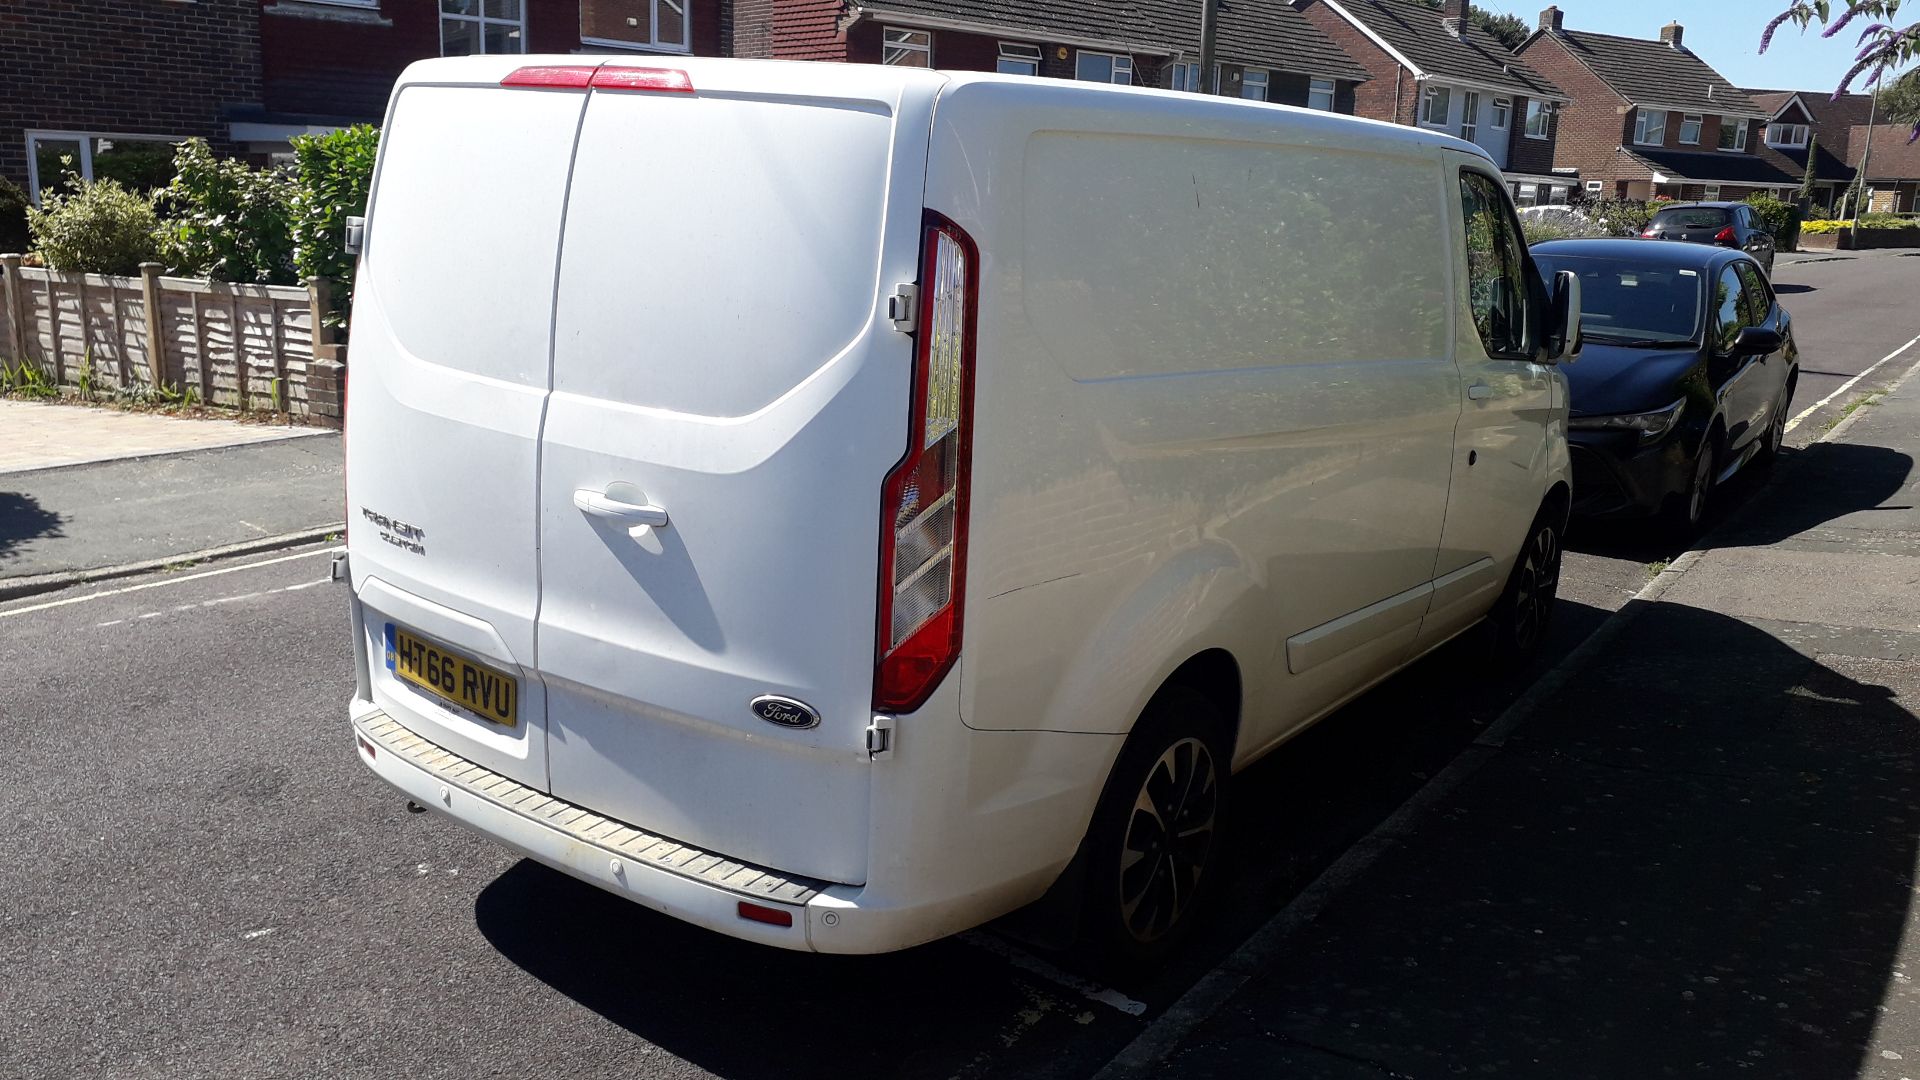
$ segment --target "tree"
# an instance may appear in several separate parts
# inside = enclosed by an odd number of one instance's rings
[[[1867,21],[1858,38],[1856,59],[1836,90],[1836,96],[1845,93],[1865,74],[1865,87],[1876,90],[1894,70],[1920,56],[1920,22],[1901,27],[1896,20],[1906,0],[1810,0],[1793,0],[1792,5],[1769,21],[1762,34],[1759,52],[1765,53],[1778,29],[1790,22],[1805,30],[1817,21],[1823,26],[1822,37],[1833,37],[1862,19]],[[1920,117],[1914,117],[1915,135],[1920,138]],[[1908,5],[1909,13],[1920,4]],[[1903,84],[1912,74],[1900,80]]]
[[[1879,110],[1892,122],[1920,125],[1920,70],[1915,70],[1895,80],[1880,92]]]
[[[1800,201],[1806,205],[1811,205],[1815,197],[1817,174],[1816,164],[1819,147],[1817,134],[1809,138],[1806,167],[1799,193]]]
[[[1509,14],[1495,14],[1475,5],[1469,5],[1469,20],[1472,25],[1488,33],[1510,50],[1516,50],[1530,34],[1529,25],[1517,16]],[[1442,0],[1423,0],[1428,7],[1437,9],[1443,6]]]

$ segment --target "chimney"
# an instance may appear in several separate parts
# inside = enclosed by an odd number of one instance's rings
[[[1564,13],[1556,6],[1550,6],[1540,13],[1539,22],[1539,30],[1559,34],[1564,28]]]
[[[1447,33],[1457,38],[1461,36],[1468,16],[1469,0],[1443,0],[1442,10],[1443,14],[1442,26]]]
[[[1684,27],[1676,21],[1669,24],[1662,28],[1660,38],[1662,42],[1677,50],[1683,49]]]

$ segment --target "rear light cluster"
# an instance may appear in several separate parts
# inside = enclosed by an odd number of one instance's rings
[[[881,571],[874,709],[884,712],[909,712],[920,707],[956,661],[960,647],[968,517],[975,333],[979,260],[976,247],[960,228],[929,212],[924,244],[920,309],[907,455],[885,479],[882,496]]]
[[[1643,238],[1657,238],[1659,235],[1659,229],[1653,227],[1649,227],[1640,234]]]
[[[1734,245],[1737,241],[1735,230],[1732,226],[1727,226],[1715,235],[1715,242],[1724,245]]]
[[[687,72],[677,69],[607,66],[555,65],[521,67],[501,82],[503,87],[545,89],[588,89],[693,93],[695,89]]]

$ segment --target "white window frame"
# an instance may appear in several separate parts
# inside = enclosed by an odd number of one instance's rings
[[[1604,192],[1605,188],[1605,182],[1598,180],[1589,180],[1584,182],[1584,190],[1590,194],[1599,194]]]
[[[1722,185],[1718,184],[1707,184],[1703,186],[1703,197],[1701,201],[1706,202],[1715,202],[1722,201]]]
[[[691,0],[650,0],[649,41],[603,38],[582,36],[582,46],[653,52],[691,54],[692,8]],[[681,15],[682,35],[679,41],[666,41],[659,37],[659,10],[663,7],[678,7]],[[379,0],[375,0],[371,6],[376,6]],[[523,20],[525,15],[525,7],[523,2]],[[523,27],[523,43],[525,40],[525,31]]]
[[[1103,82],[1113,85],[1133,85],[1133,62],[1130,54],[1115,54],[1092,50],[1081,49],[1076,52],[1075,61],[1075,81]],[[1104,80],[1088,79],[1081,74],[1081,59],[1090,56],[1104,57],[1110,61],[1110,76]],[[1119,77],[1124,69],[1125,77],[1124,81]]]
[[[926,57],[925,67],[932,68],[934,36],[932,31],[908,27],[882,26],[882,66],[896,66],[887,59],[890,53],[917,53]],[[924,40],[915,42],[916,37]]]
[[[1552,133],[1551,108],[1548,102],[1529,98],[1525,123],[1525,134],[1527,138],[1542,141],[1550,139]],[[1540,122],[1540,129],[1536,134],[1535,127],[1536,117]]]
[[[1540,185],[1533,183],[1523,183],[1516,183],[1515,197],[1516,205],[1523,207],[1529,207],[1541,205],[1539,194]]]
[[[1810,144],[1810,125],[1779,122],[1771,122],[1767,125],[1763,138],[1766,145],[1773,148],[1790,149],[1804,149]],[[1776,129],[1781,129],[1788,133],[1786,138],[1778,140],[1774,137]]]
[[[1734,153],[1747,153],[1747,145],[1750,135],[1750,120],[1746,118],[1740,118],[1734,128],[1737,133],[1734,146],[1718,146],[1719,152]],[[1722,117],[1722,132],[1727,131],[1728,117]]]
[[[1481,98],[1480,92],[1473,90],[1466,90],[1462,97],[1462,116],[1460,128],[1460,138],[1472,142],[1477,140],[1478,124],[1478,114]]]
[[[92,141],[100,139],[166,143],[178,145],[186,141],[187,136],[124,133],[116,132],[29,129],[25,133],[29,187],[28,196],[33,205],[40,205],[40,192],[49,185],[49,181],[39,176],[37,142],[78,142],[80,149],[78,166],[82,180],[88,182],[94,180]]]
[[[1446,129],[1451,115],[1452,97],[1451,87],[1434,85],[1429,85],[1423,89],[1420,100],[1419,115],[1419,123],[1423,126]],[[1439,121],[1432,119],[1435,102],[1444,102]]]
[[[1331,78],[1310,77],[1307,98],[1307,107],[1314,110],[1333,112],[1337,111],[1337,81]],[[1314,103],[1318,97],[1323,97],[1326,103],[1324,107]]]
[[[1545,205],[1554,206],[1560,206],[1569,205],[1571,200],[1571,188],[1564,185],[1548,185]]]
[[[1495,97],[1493,117],[1490,125],[1493,130],[1506,131],[1510,129],[1512,110],[1512,99],[1503,97]]]
[[[498,55],[526,55],[528,48],[527,12],[529,0],[520,0],[518,20],[485,15],[485,0],[479,4],[480,15],[465,15],[448,13],[443,4],[436,0],[436,6],[440,7],[438,25],[440,36],[440,56],[446,56],[445,28],[450,21],[473,24],[477,31],[476,40],[481,51],[471,55],[485,55],[486,29],[490,26],[517,26],[519,32],[520,51],[516,54],[493,54]]]
[[[1634,138],[1635,145],[1654,146],[1663,146],[1665,137],[1667,114],[1665,110],[1652,110],[1642,107],[1637,110]],[[1657,132],[1657,138],[1652,136]]]
[[[1268,69],[1253,68],[1243,68],[1242,75],[1240,97],[1247,100],[1270,101],[1271,73]],[[1251,87],[1258,87],[1259,92],[1256,97],[1248,92]]]
[[[1026,74],[1038,77],[1044,57],[1040,46],[1027,43],[1000,41],[998,45],[996,71],[1002,74]],[[1005,71],[1000,64],[1031,65],[1031,71]]]
[[[1683,114],[1683,120],[1679,134],[1679,145],[1700,145],[1701,138],[1704,128],[1704,114]],[[1692,138],[1688,137],[1689,127],[1692,131]]]

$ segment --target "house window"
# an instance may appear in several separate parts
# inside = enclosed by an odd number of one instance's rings
[[[1251,100],[1264,101],[1269,100],[1269,71],[1262,69],[1247,68],[1243,71],[1240,97]]]
[[[26,136],[29,195],[36,205],[43,190],[60,188],[72,180],[90,181],[112,179],[141,194],[165,187],[174,177],[173,157],[180,139],[162,136],[131,136],[73,132],[29,131]]]
[[[1181,63],[1168,66],[1171,73],[1171,89],[1188,92],[1201,93],[1205,91],[1201,78],[1201,66],[1196,63]],[[1217,90],[1224,90],[1226,81],[1221,65],[1216,63],[1214,67],[1214,82]]]
[[[927,31],[892,28],[884,28],[882,65],[925,68],[931,67],[931,33]]]
[[[1702,201],[1709,202],[1714,202],[1721,201],[1722,193],[1722,189],[1720,185],[1716,184],[1705,185]]]
[[[1517,204],[1524,207],[1536,206],[1539,202],[1538,185],[1529,183],[1517,184],[1516,197]]]
[[[1679,143],[1686,145],[1699,145],[1704,121],[1703,115],[1688,114],[1683,117],[1683,123],[1680,130]]]
[[[1547,201],[1548,205],[1565,205],[1569,203],[1571,189],[1567,186],[1555,185],[1548,188],[1548,194]]]
[[[1638,145],[1663,145],[1665,140],[1666,115],[1664,111],[1647,110],[1643,108],[1638,111],[1636,120],[1634,140]]]
[[[1810,130],[1808,125],[1798,124],[1772,123],[1766,128],[1765,141],[1768,146],[1779,148],[1804,148],[1809,144]]]
[[[1736,152],[1745,152],[1749,129],[1749,121],[1743,118],[1736,121],[1728,117],[1723,117],[1720,133],[1719,149],[1723,151]]]
[[[1491,127],[1495,130],[1504,131],[1509,129],[1512,110],[1512,103],[1510,99],[1504,98],[1495,98]]]
[[[1421,101],[1420,122],[1428,126],[1443,127],[1447,126],[1451,109],[1451,93],[1448,87],[1430,86],[1424,91]]]
[[[1550,137],[1551,117],[1550,107],[1545,101],[1529,100],[1527,104],[1526,124],[1525,131],[1528,138],[1544,140]]]
[[[1461,172],[1461,197],[1466,236],[1467,282],[1469,304],[1473,321],[1489,357],[1524,357],[1529,353],[1527,303],[1528,294],[1526,248],[1504,191],[1496,180],[1475,171]]]
[[[636,17],[629,17],[624,9],[616,11],[611,5],[592,6],[581,4],[582,45],[595,47],[634,48],[679,52],[691,51],[688,0],[630,0],[627,9],[638,7],[641,13]],[[489,9],[499,6],[496,0],[487,0]]]
[[[1474,141],[1477,135],[1480,103],[1480,93],[1473,91],[1469,91],[1464,94],[1460,137],[1468,141]]]
[[[1310,109],[1333,112],[1336,107],[1336,85],[1333,79],[1310,78],[1307,104]]]
[[[516,54],[526,52],[525,14],[523,0],[441,0],[441,55],[458,56],[481,54]]]
[[[1590,180],[1585,182],[1584,189],[1588,194],[1599,194],[1603,193],[1605,186],[1603,181],[1595,180]]]
[[[1076,79],[1082,81],[1104,82],[1120,85],[1131,85],[1133,70],[1132,57],[1081,50],[1077,55],[1076,66]]]
[[[1031,76],[1038,76],[1040,71],[1041,51],[1038,46],[1028,44],[1000,42],[998,60],[996,69],[999,73]]]

